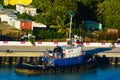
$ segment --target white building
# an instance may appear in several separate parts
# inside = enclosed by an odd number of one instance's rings
[[[5,21],[6,22],[9,24],[11,20],[13,20],[17,19],[17,16],[15,15],[1,14],[0,15],[1,22]]]
[[[33,30],[33,27],[37,27],[41,28],[45,27],[46,29],[47,26],[41,23],[37,23],[33,21],[19,20],[18,20],[16,15],[14,15],[16,11],[8,9],[3,9],[5,10],[1,10],[0,13],[0,21],[3,22],[5,21],[6,22],[12,27],[15,28],[20,29],[20,30],[24,28],[25,29]],[[22,12],[24,12],[24,10],[23,8],[25,7],[21,7],[20,10]],[[29,10],[29,8],[25,9],[25,10]],[[25,11],[28,12],[30,11]],[[24,24],[24,25],[23,26],[23,24]],[[22,10],[22,9],[23,9],[23,10]]]
[[[9,19],[8,18],[7,14],[0,14],[0,18],[1,22],[6,21],[7,23]]]
[[[15,19],[17,20],[12,20],[9,22],[9,26],[10,25],[14,28],[21,30],[23,26],[25,29],[26,27],[26,31],[28,29],[29,30],[33,30],[34,27],[44,28],[42,27],[46,28],[47,26],[41,23],[37,23],[33,21],[29,21],[19,20]],[[24,25],[21,24],[24,23]],[[30,24],[32,25],[27,25]]]
[[[13,27],[13,28],[20,29],[20,20],[14,19],[16,20],[11,20],[9,24],[9,25]]]
[[[37,13],[37,9],[31,6],[21,5],[22,4],[17,4],[16,6],[16,10],[21,14],[24,13],[30,14],[29,15],[33,16],[37,14],[36,11]]]
[[[18,19],[17,18],[16,14],[15,16],[14,14],[15,10],[11,9],[2,9],[0,12],[0,18],[1,22],[5,21],[5,22],[9,23],[10,20]]]

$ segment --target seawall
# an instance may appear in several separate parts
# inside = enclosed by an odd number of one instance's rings
[[[20,62],[26,62],[31,60],[31,59],[40,61],[39,60],[41,56],[41,53],[47,50],[51,50],[49,49],[53,50],[55,46],[0,46],[0,64],[16,64]],[[98,55],[96,56],[102,57],[104,56],[108,58],[110,63],[112,64],[116,64],[116,60],[118,65],[120,62],[120,50],[119,50],[120,48],[118,47],[113,48],[109,47],[83,47],[83,48],[86,52],[87,55],[91,55],[93,56]]]

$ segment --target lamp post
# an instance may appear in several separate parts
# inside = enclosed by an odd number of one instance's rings
[[[71,40],[71,36],[72,30],[71,32],[72,24],[72,19],[75,14],[73,11],[70,11],[70,17],[71,15],[70,19],[70,23],[69,36],[69,40]]]

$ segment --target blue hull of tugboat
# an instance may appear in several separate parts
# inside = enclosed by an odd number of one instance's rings
[[[88,61],[88,59],[84,56],[80,56],[78,57],[67,58],[61,59],[52,59],[44,57],[43,59],[48,62],[50,61],[48,60],[52,60],[52,66],[51,64],[47,65],[46,64],[43,68],[43,66],[33,65],[29,63],[28,65],[24,64],[20,64],[16,66],[16,72],[25,74],[29,73],[30,74],[36,74],[49,73],[64,72],[79,71],[92,68],[95,67],[95,61],[94,60]]]
[[[67,66],[71,66],[76,65],[80,64],[79,65],[84,63],[85,61],[86,63],[86,57],[84,56],[78,56],[76,57],[67,58],[59,59],[52,59],[44,57],[43,56],[43,60],[47,61],[47,63],[51,61],[49,60],[52,60],[52,63],[50,63],[58,67]]]

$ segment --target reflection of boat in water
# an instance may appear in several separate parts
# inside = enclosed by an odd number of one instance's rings
[[[16,72],[27,74],[33,74],[48,73],[64,72],[80,71],[85,69],[89,69],[95,67],[95,63],[94,59],[91,58],[93,57],[86,56],[85,53],[82,48],[83,48],[82,42],[79,42],[77,39],[77,42],[73,42],[69,41],[69,44],[71,45],[68,45],[56,46],[54,50],[52,51],[53,50],[46,51],[48,52],[43,53],[43,55],[39,64],[34,64],[34,63],[32,64],[31,62],[27,63],[22,63],[17,65],[16,68]]]

